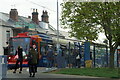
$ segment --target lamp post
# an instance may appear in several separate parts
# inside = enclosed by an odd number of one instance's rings
[[[58,4],[58,0],[57,1],[57,53],[59,53],[59,13]]]

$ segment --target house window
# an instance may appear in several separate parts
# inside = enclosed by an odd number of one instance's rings
[[[10,31],[6,31],[6,35],[7,43],[9,41],[10,35]]]

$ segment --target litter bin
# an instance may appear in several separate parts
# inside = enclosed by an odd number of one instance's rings
[[[7,56],[4,55],[0,55],[0,79],[1,79],[6,77],[7,69]]]
[[[91,68],[92,66],[92,60],[86,60],[85,63],[85,67],[87,68]]]

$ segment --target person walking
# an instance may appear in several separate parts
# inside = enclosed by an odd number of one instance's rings
[[[76,57],[78,54],[77,55],[77,51],[78,50],[74,49],[72,51],[72,68],[76,68]]]
[[[53,46],[49,46],[47,54],[47,68],[45,69],[50,69],[53,65],[54,53],[52,47]]]
[[[77,54],[76,57],[76,67],[79,68],[81,67],[81,53],[80,55],[79,50],[76,50],[75,53]]]
[[[63,50],[61,46],[60,46],[57,53],[58,53],[57,58],[57,64],[58,66],[56,67],[60,68],[64,68],[65,66],[65,59]]]
[[[34,45],[32,46],[31,46],[29,51],[28,58],[29,71],[30,76],[28,77],[35,77],[36,68],[37,62],[37,51],[35,49],[35,45]]]
[[[15,56],[19,55],[18,56],[18,58],[15,65],[15,69],[13,73],[16,73],[16,71],[18,67],[18,63],[20,62],[20,69],[19,73],[23,72],[22,71],[22,67],[23,57],[22,51],[23,53],[23,48],[21,46],[17,46],[19,47],[17,48]]]

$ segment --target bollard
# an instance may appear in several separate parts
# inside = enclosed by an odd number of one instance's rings
[[[0,55],[0,79],[5,78],[6,78],[7,68],[7,56],[4,55]]]

